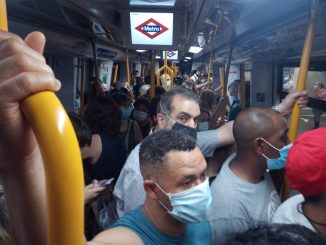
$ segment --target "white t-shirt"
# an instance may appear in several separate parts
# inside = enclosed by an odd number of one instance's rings
[[[250,228],[255,227],[263,223],[271,223],[273,216],[280,204],[280,200],[270,176],[268,172],[265,173],[262,180],[258,183],[254,184],[242,179],[232,172],[229,166],[229,164],[236,155],[234,153],[225,161],[219,174],[211,185],[212,201],[211,212],[209,216],[209,221],[212,231],[213,244],[220,244],[231,234],[237,232],[241,232]]]
[[[302,204],[304,200],[304,197],[300,194],[292,197],[287,200],[283,203],[281,205],[276,212],[274,217],[273,219],[273,223],[290,224],[299,224],[315,232],[317,232],[316,231],[309,221],[302,213]]]

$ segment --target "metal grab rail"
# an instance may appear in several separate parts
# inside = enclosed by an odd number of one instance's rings
[[[79,147],[75,133],[70,121],[62,105],[53,92],[43,92],[29,96],[21,104],[22,110],[28,122],[31,126],[37,139],[41,152],[44,164],[46,184],[48,219],[48,245],[69,245],[73,244],[80,245],[84,244],[84,182],[81,156]],[[8,30],[5,0],[0,0],[0,29],[7,31]]]

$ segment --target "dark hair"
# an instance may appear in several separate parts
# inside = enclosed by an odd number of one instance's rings
[[[127,104],[130,104],[132,101],[131,97],[126,94],[123,92],[113,92],[108,95],[118,106],[123,106]]]
[[[171,113],[173,108],[172,107],[173,100],[174,96],[178,95],[183,97],[188,100],[192,100],[196,102],[199,106],[199,96],[190,90],[182,87],[176,87],[167,92],[162,95],[159,103],[157,107],[157,113],[167,113],[169,116]]]
[[[73,127],[75,131],[79,144],[80,147],[83,147],[87,145],[91,145],[92,134],[90,129],[88,125],[77,113],[73,112],[69,112],[68,115],[71,121]]]
[[[150,112],[150,105],[149,101],[145,98],[144,97],[140,97],[136,99],[133,104],[135,109],[137,106],[137,105],[142,104],[147,108],[148,112]]]
[[[111,98],[103,96],[98,96],[89,102],[86,108],[84,117],[88,124],[91,128],[93,133],[104,133],[115,136],[120,133],[121,117],[121,112],[114,101]]]
[[[174,130],[161,130],[156,133],[149,135],[142,143],[140,147],[139,155],[140,159],[140,167],[142,175],[144,179],[148,179],[153,176],[157,176],[157,174],[164,166],[164,158],[167,153],[171,151],[190,151],[196,148],[196,141],[191,137],[178,131]]]
[[[200,95],[200,107],[209,110],[211,112],[213,112],[214,107],[218,104],[218,99],[214,91],[207,89],[203,89]]]
[[[227,240],[222,245],[256,245],[260,244],[269,245],[293,245],[291,244],[300,245],[326,245],[326,239],[318,234],[303,226],[295,224],[283,224],[285,225],[277,224],[270,225],[262,225],[256,228],[253,228],[241,233],[234,234]]]

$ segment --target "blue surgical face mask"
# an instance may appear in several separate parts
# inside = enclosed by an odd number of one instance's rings
[[[166,193],[159,185],[154,182],[159,189],[168,197],[170,201],[172,206],[172,210],[169,210],[163,203],[159,201],[162,206],[167,210],[167,212],[180,221],[184,223],[197,223],[202,221],[207,220],[210,210],[212,201],[211,192],[209,185],[208,177],[204,182],[196,186],[182,192],[176,193],[175,194],[171,193]]]
[[[268,158],[265,154],[261,153],[263,157],[267,159],[267,166],[269,170],[272,170],[281,169],[285,167],[286,161],[288,154],[289,150],[292,146],[292,143],[287,145],[286,145],[280,149],[277,148],[267,141],[265,139],[261,138],[262,140],[274,149],[278,151],[280,156],[279,158],[274,159]]]
[[[209,129],[209,125],[208,122],[199,122],[198,125],[198,129],[196,130],[201,131],[205,131]]]
[[[121,110],[122,112],[122,118],[127,119],[129,119],[133,110],[133,107],[131,106],[127,106],[129,107],[125,107]]]

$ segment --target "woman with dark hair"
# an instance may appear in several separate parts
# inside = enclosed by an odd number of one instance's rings
[[[138,124],[135,120],[130,119],[133,111],[132,100],[129,96],[124,93],[118,92],[114,92],[109,94],[109,97],[114,101],[121,113],[122,118],[121,119],[118,131],[119,131],[119,135],[123,141],[125,146],[125,149],[128,155],[135,146],[141,142],[143,138],[142,135],[140,128]]]
[[[149,134],[150,130],[153,125],[153,123],[150,116],[150,106],[149,102],[146,98],[140,97],[136,99],[134,103],[134,110],[132,115],[133,119],[135,119],[139,125],[142,133],[143,138],[144,138]]]
[[[85,119],[93,132],[91,145],[98,145],[99,154],[95,157],[90,157],[88,164],[85,165],[92,179],[108,179],[114,177],[116,180],[119,175],[122,167],[126,159],[126,153],[123,142],[119,136],[121,120],[121,112],[112,99],[103,96],[94,98],[88,105],[85,112]]]

